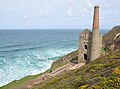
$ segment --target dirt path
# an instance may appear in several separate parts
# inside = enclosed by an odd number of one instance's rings
[[[35,85],[39,84],[39,83],[49,79],[56,76],[68,71],[79,68],[84,65],[86,64],[82,63],[78,64],[70,63],[66,65],[58,68],[54,71],[50,73],[48,73],[41,75],[37,78],[34,80],[28,81],[25,85],[25,86],[20,87],[22,88],[13,88],[16,89],[26,89],[30,88]]]
[[[115,37],[114,38],[114,42],[117,38],[118,36],[119,38],[120,34],[119,32],[118,35],[117,33]]]

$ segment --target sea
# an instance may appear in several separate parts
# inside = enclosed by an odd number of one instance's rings
[[[28,30],[19,30],[15,29],[13,30],[0,30],[0,86],[6,85],[14,80],[18,80],[26,76],[31,75],[35,75],[41,73],[50,68],[51,64],[56,60],[64,55],[68,54],[69,53],[78,49],[79,45],[79,35],[81,31],[84,31],[81,29],[74,29],[68,30],[70,29],[64,30],[58,29],[50,30],[52,29],[45,30],[47,29],[41,30],[32,29]],[[108,30],[103,30],[105,31],[101,32],[103,34]]]

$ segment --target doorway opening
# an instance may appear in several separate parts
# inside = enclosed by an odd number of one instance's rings
[[[87,60],[87,54],[84,54],[84,59]]]

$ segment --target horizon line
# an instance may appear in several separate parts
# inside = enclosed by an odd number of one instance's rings
[[[29,28],[31,29],[27,28],[29,29],[24,28],[26,29],[20,28],[22,29],[16,28],[12,29],[12,28],[8,29],[0,29],[1,30],[80,30],[87,29],[91,30],[93,29],[85,28],[78,29],[76,28],[71,28],[73,29],[69,28],[71,29],[67,28],[63,29],[64,28],[59,29],[61,28],[53,28],[55,29],[49,28],[51,29],[43,28],[44,29],[40,28]],[[101,30],[110,30],[107,28],[102,29],[104,28],[100,29]]]

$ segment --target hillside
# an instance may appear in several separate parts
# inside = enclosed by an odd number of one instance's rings
[[[104,35],[103,36],[103,45],[107,46],[108,49],[113,49],[113,48],[116,49],[120,49],[120,47],[119,43],[120,45],[120,26],[116,26],[114,27],[113,28],[113,29],[109,31],[109,32]],[[116,36],[117,36],[118,33],[119,36],[117,37]],[[115,40],[115,36],[116,37],[116,38]],[[115,47],[116,48],[114,48],[114,47]]]
[[[57,76],[48,80],[37,85],[32,88],[33,89],[111,89],[109,88],[115,89],[119,89],[120,83],[120,52],[116,52],[105,56],[103,56],[96,60],[78,69],[73,70],[65,73],[59,76]]]
[[[43,73],[42,73],[38,75],[32,76],[33,75],[29,76],[28,76],[19,80],[16,80],[0,88],[1,89],[26,89],[22,87],[26,87],[26,86],[28,83],[33,81],[33,83],[36,79],[40,79],[38,78],[42,76],[42,75],[49,74],[49,73],[52,68],[52,71],[55,71],[61,68],[62,68],[72,62],[75,63],[77,62],[78,56],[77,58],[78,52],[78,50],[74,51],[66,55],[52,63],[51,68]],[[62,74],[64,72],[63,70]]]
[[[68,67],[72,67],[71,64],[77,64],[78,56],[78,50],[75,51],[70,53],[71,54],[66,55],[61,58],[57,60],[52,64],[50,69],[43,73],[35,76],[28,76],[20,80],[16,80],[12,82],[7,85],[0,88],[1,89],[27,89],[25,88],[27,84],[30,85],[30,89],[112,89],[119,89],[120,83],[120,36],[115,37],[117,36],[115,35],[120,33],[120,26],[117,26],[103,36],[103,49],[102,49],[104,54],[99,58],[92,62],[81,67],[76,69],[71,70],[70,71]],[[62,69],[66,68],[69,70],[62,70],[62,72],[57,75],[50,77],[52,76],[47,76],[44,81],[41,82],[40,78],[43,76],[41,75],[50,74],[51,69],[53,73]],[[36,81],[37,79],[37,83],[35,84],[32,83]]]
[[[104,89],[119,89],[120,83],[120,51],[116,51],[118,52],[114,52],[108,55],[102,56],[96,60],[88,64],[83,66],[83,67],[73,70],[62,73],[62,74],[55,77],[51,78],[50,79],[35,85],[30,88],[31,89]],[[25,89],[23,88],[19,88],[24,85],[25,85],[27,81],[31,81],[41,75],[37,75],[35,76],[29,76],[17,81],[15,81],[11,83],[6,86],[1,87],[0,89]]]
[[[67,55],[66,55],[59,59],[53,62],[51,66],[51,69],[55,69],[68,63],[71,62],[77,63],[77,58],[78,60],[77,54],[78,56],[78,50],[74,51],[70,53]]]

